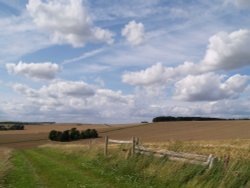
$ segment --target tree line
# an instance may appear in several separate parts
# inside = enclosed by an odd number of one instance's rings
[[[9,130],[24,130],[24,125],[20,124],[6,125],[2,125],[4,124],[0,125],[0,131]]]
[[[229,119],[221,118],[205,117],[188,117],[182,116],[178,117],[170,116],[161,116],[153,118],[152,122],[160,122],[177,121],[212,121],[229,120],[249,120],[248,118],[236,119],[231,119],[233,118]]]

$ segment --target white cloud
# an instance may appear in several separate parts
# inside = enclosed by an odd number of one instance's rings
[[[12,86],[14,90],[15,91],[19,93],[28,97],[36,97],[38,96],[38,92],[33,89],[29,88],[28,86],[18,83],[16,84],[15,84]]]
[[[208,48],[206,52],[205,56],[201,63],[201,69],[211,71],[209,70],[214,70],[223,69],[227,70],[240,68],[244,66],[250,65],[250,55],[249,51],[250,45],[250,31],[248,30],[240,30],[230,33],[222,32],[218,33],[210,38]]]
[[[144,70],[143,70],[136,72],[128,72],[124,74],[123,73],[122,79],[124,83],[127,83],[131,85],[140,85],[145,86],[156,85],[160,85],[165,84],[170,81],[184,75],[189,74],[194,74],[198,72],[197,67],[196,65],[191,62],[183,62],[185,63],[176,67],[166,67],[161,64],[163,63],[158,63]]]
[[[162,85],[166,84],[170,81],[178,79],[183,76],[190,75],[194,75],[206,73],[211,71],[226,70],[231,70],[239,68],[250,65],[250,54],[248,49],[250,48],[250,30],[239,30],[231,33],[221,32],[214,35],[210,38],[208,47],[204,57],[200,63],[185,62],[175,67],[166,67],[159,63],[140,71],[124,73],[122,77],[123,82],[132,85],[139,86],[143,86]]]
[[[56,75],[60,70],[60,68],[58,64],[50,63],[52,62],[36,63],[25,63],[21,61],[20,62],[16,64],[10,63],[6,64],[6,68],[9,74],[20,75],[37,80],[49,80],[54,79]]]
[[[56,96],[61,97],[65,96],[80,97],[85,97],[94,95],[94,88],[86,83],[82,81],[56,81],[47,86],[45,86],[40,89],[40,91],[42,94],[46,94],[48,96]]]
[[[216,74],[214,73],[205,73],[207,74],[198,75],[194,76],[190,75],[179,81],[175,84],[175,94],[174,98],[177,99],[187,101],[214,101],[229,98],[237,98],[246,88],[248,84],[249,77],[247,76],[238,75],[238,74],[228,78],[227,80],[224,80],[224,77]]]
[[[82,0],[69,0],[71,1],[63,0],[59,1],[55,0],[44,2],[40,0],[30,0],[26,7],[28,11],[32,17],[36,25],[40,28],[46,31],[53,33],[53,41],[56,43],[68,43],[75,47],[82,47],[85,43],[90,41],[95,42],[95,41],[102,42],[113,43],[113,33],[108,30],[93,26],[90,16],[88,14],[86,9],[83,5]]]
[[[52,82],[49,85],[41,87],[39,90],[35,90],[24,85],[20,84],[16,84],[13,86],[14,90],[20,93],[29,97],[42,97],[60,98],[69,96],[72,97],[87,97],[92,96],[96,93],[93,87],[82,81],[68,81],[56,80]]]
[[[166,75],[167,69],[160,63],[158,63],[148,68],[147,69],[136,72],[128,72],[124,74],[123,73],[122,80],[124,83],[128,83],[131,85],[145,85],[160,84],[166,82]]]
[[[59,113],[64,114],[68,116],[76,116],[76,118],[84,119],[84,121],[88,118],[90,118],[92,122],[97,122],[103,120],[107,118],[112,118],[109,122],[116,119],[118,121],[126,116],[126,118],[134,104],[134,99],[132,95],[125,95],[120,91],[115,91],[108,89],[97,88],[96,86],[90,85],[82,81],[74,81],[56,80],[51,83],[43,86],[39,89],[34,89],[22,84],[14,84],[13,87],[14,91],[20,93],[24,98],[20,107],[20,111],[29,107],[33,109],[33,113],[35,113],[39,116],[45,114],[56,117]]]
[[[143,43],[145,39],[144,25],[141,23],[137,23],[133,20],[134,21],[131,21],[126,25],[125,26],[122,30],[122,33],[121,31],[122,36],[126,37],[127,41],[132,45],[139,45]]]

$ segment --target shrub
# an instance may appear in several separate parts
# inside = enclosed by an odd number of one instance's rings
[[[57,131],[56,138],[55,140],[57,141],[61,141],[62,132],[61,131]]]
[[[72,130],[66,130],[62,132],[54,130],[50,131],[49,136],[48,136],[50,140],[57,141],[62,141],[62,142],[75,140],[91,138],[98,138],[98,132],[94,129],[88,129],[84,131],[81,132],[75,128],[70,129]]]
[[[80,139],[80,134],[79,130],[75,129],[77,128],[72,128],[70,131],[70,139],[72,140],[76,140]]]
[[[59,131],[53,130],[51,131],[50,131],[49,135],[49,139],[52,140],[56,140],[57,136],[57,132]]]
[[[93,138],[98,138],[98,132],[94,129],[88,129],[86,130],[81,132],[81,137],[82,139]]]
[[[98,138],[98,134],[96,130],[95,129],[91,129],[90,131],[90,135],[91,137],[89,138]]]
[[[61,137],[60,136],[60,141],[64,141],[62,142],[66,141],[70,141],[70,131],[69,130],[65,130],[64,132],[63,130]]]
[[[91,138],[91,131],[92,130],[88,129],[84,131],[84,138]]]

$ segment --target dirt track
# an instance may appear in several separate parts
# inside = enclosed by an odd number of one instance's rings
[[[79,130],[83,130],[89,128],[94,128],[98,130],[100,134],[101,138],[97,139],[96,138],[96,142],[102,142],[105,135],[107,135],[112,138],[117,139],[129,139],[133,136],[139,137],[142,141],[147,142],[162,142],[170,140],[210,140],[233,139],[250,139],[250,121],[203,121],[197,122],[194,121],[190,122],[173,122],[142,124],[126,125],[122,126],[116,125],[109,126],[105,125],[85,125],[77,126],[76,124],[58,125],[54,125],[26,126],[26,130],[22,131],[4,131],[0,132],[0,146],[19,148],[28,148],[43,144],[49,143],[51,142],[47,139],[48,135],[48,132],[53,129],[60,130],[65,130],[74,127],[78,128]],[[83,141],[78,141],[73,143],[88,143],[88,139]]]

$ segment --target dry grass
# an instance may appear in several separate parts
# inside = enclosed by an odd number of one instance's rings
[[[201,154],[207,155],[212,154],[217,157],[221,159],[222,159],[228,156],[232,159],[245,159],[249,160],[250,158],[250,139],[233,139],[229,140],[223,140],[201,141],[171,141],[162,143],[156,142],[158,143],[145,143],[144,145],[151,148],[156,149],[167,149],[169,150],[185,152]]]
[[[143,146],[151,148],[155,150],[159,150],[163,149],[181,152],[185,152],[206,155],[212,154],[222,160],[226,156],[230,156],[231,159],[245,159],[250,160],[250,139],[237,139],[235,140],[225,140],[203,141],[178,141],[156,142],[149,142],[141,143]],[[99,142],[93,141],[85,145],[81,143],[73,144],[46,144],[39,147],[45,148],[44,147],[60,149],[64,150],[70,153],[85,151],[90,149],[99,150],[103,150],[105,145]],[[114,150],[120,149],[121,153],[124,153],[122,148],[130,148],[129,144],[125,146],[121,145],[110,144],[109,147],[109,151],[111,152]]]

